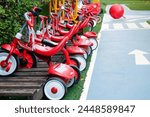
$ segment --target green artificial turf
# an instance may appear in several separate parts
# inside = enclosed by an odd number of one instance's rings
[[[79,99],[83,89],[84,81],[85,83],[86,74],[90,64],[89,64],[91,60],[91,56],[89,56],[87,60],[87,66],[85,70],[81,72],[81,78],[79,82],[77,83],[79,84],[76,84],[72,87],[68,89],[66,96],[63,98],[66,100],[78,100]]]
[[[150,10],[150,0],[101,0],[102,7],[103,6],[105,6],[109,4],[115,4],[113,3],[123,4],[127,5],[130,9],[135,10]]]
[[[150,20],[148,20],[147,23],[150,24]]]
[[[81,78],[78,84],[75,84],[73,87],[69,88],[67,93],[65,97],[64,96],[64,100],[76,100],[80,99],[81,94],[83,90],[83,86],[85,81],[86,75],[90,65],[91,57],[92,55],[88,57],[87,62],[87,66],[85,70],[81,72]],[[101,23],[99,23],[93,28],[93,32],[94,30],[97,34],[99,32],[101,27]],[[85,28],[84,31],[85,32],[89,29],[87,28]],[[102,17],[103,17],[103,14],[99,15]]]

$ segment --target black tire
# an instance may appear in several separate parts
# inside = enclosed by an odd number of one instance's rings
[[[71,56],[70,55],[70,59],[75,61],[77,65],[77,68],[81,67],[80,66],[80,64],[77,59]]]
[[[82,55],[75,55],[73,56],[72,57],[77,59],[80,64],[79,70],[82,71],[86,68],[86,63],[87,65],[86,60]]]
[[[97,23],[100,23],[102,20],[100,16],[97,16],[97,19],[98,17]]]
[[[77,73],[78,74],[78,78],[75,78],[75,83],[77,84],[80,80],[80,72],[79,68],[78,68],[75,66],[71,66]]]
[[[66,82],[66,86],[67,88],[71,88],[74,84],[75,82],[75,78],[73,78],[71,79]]]
[[[93,25],[94,25],[93,21],[89,21],[89,24],[90,22],[91,26],[89,26],[89,31],[92,31],[93,29]]]
[[[96,49],[98,47],[98,43],[97,39],[91,38],[88,39],[95,45],[91,46],[92,50],[92,51]]]
[[[88,52],[85,50],[84,49],[85,53],[84,55],[83,53],[83,56],[87,61],[88,57]]]
[[[88,50],[87,51],[88,55],[91,55],[92,53],[92,47],[90,46],[88,46]]]
[[[100,11],[99,15],[104,13],[104,11],[101,7],[101,13]]]
[[[76,62],[78,69],[80,66],[80,65],[77,59],[71,56],[70,55],[70,59]],[[62,62],[65,63],[66,63],[66,59]],[[72,64],[71,63],[71,65],[72,65]]]

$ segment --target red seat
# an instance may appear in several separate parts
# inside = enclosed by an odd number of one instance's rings
[[[69,53],[72,54],[78,54],[76,53],[80,54],[84,54],[85,52],[83,49],[77,46],[67,46],[67,48],[66,48]]]
[[[51,68],[50,66],[48,71],[50,74],[54,74],[54,76],[57,72],[57,76],[63,77],[67,79],[65,80],[71,79],[75,76],[74,69],[72,68],[68,65],[60,63],[56,63],[58,64],[50,64]]]
[[[67,29],[68,28],[70,29],[74,26],[68,23],[66,25]]]
[[[53,54],[50,52],[52,49],[52,48],[48,46],[45,47],[41,45],[37,44],[35,44],[34,47],[34,52],[41,55],[46,56],[51,56]]]
[[[92,46],[93,44],[91,41],[87,40],[75,40],[73,41],[74,45],[79,46]]]
[[[83,33],[83,35],[89,38],[91,37],[92,38],[97,38],[97,34],[95,32],[91,31],[92,32],[87,32]]]

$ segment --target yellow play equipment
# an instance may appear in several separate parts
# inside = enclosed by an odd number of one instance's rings
[[[96,3],[100,2],[100,0],[92,0],[92,3]]]
[[[59,6],[64,5],[65,1],[66,0],[50,0],[49,5],[49,12],[52,12],[57,13],[59,9]]]
[[[52,13],[50,12],[57,13],[58,13],[60,9],[61,6],[64,6],[66,9],[68,4],[69,5],[68,8],[72,8],[72,11],[70,12],[69,13],[67,12],[65,13],[65,11],[62,11],[61,18],[63,20],[68,20],[68,17],[67,17],[64,15],[68,13],[68,16],[69,14],[69,20],[74,21],[75,23],[78,16],[78,0],[50,0],[49,5],[49,12]]]

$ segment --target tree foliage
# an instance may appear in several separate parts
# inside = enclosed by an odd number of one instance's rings
[[[5,43],[7,43],[11,41],[15,35],[19,30],[23,24],[25,20],[23,14],[27,11],[28,11],[34,6],[42,7],[43,5],[43,1],[41,0],[7,0],[7,3],[6,0],[2,0],[4,1],[0,2],[0,44]],[[49,1],[50,0],[44,0],[45,3]]]

